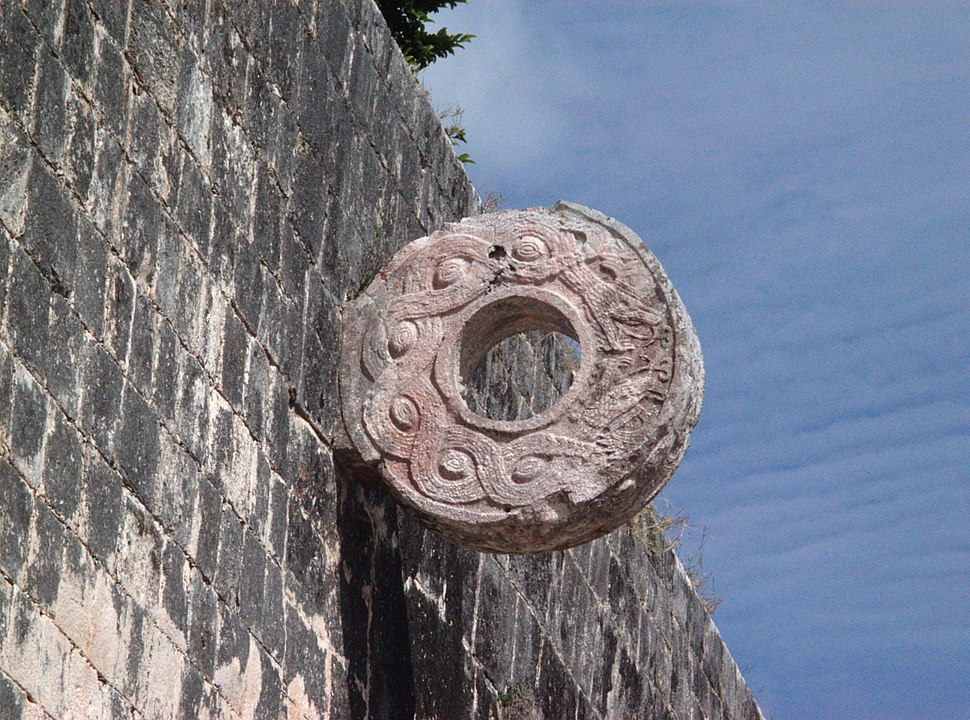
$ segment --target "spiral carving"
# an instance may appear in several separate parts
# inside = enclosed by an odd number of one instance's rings
[[[529,552],[566,547],[587,541],[626,522],[666,483],[681,458],[701,407],[703,369],[699,346],[690,320],[658,261],[630,230],[613,220],[581,206],[561,202],[550,210],[509,211],[467,219],[407,245],[344,312],[340,376],[341,409],[346,430],[360,457],[379,468],[392,493],[420,519],[452,540],[484,551]],[[546,411],[525,420],[501,421],[474,414],[462,400],[461,383],[490,348],[511,334],[535,329],[554,330],[575,338],[580,347],[580,368],[566,395]]]

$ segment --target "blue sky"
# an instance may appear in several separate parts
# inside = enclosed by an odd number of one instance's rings
[[[472,0],[468,6],[436,16],[440,25],[478,35],[468,47],[421,74],[436,106],[460,103],[474,163],[468,170],[479,191],[502,193],[504,207],[547,205],[562,197],[613,215],[642,236],[666,268],[698,328],[709,376],[704,411],[684,463],[664,492],[671,503],[709,533],[703,556],[723,602],[714,618],[768,717],[783,720],[831,718],[970,718],[970,162],[970,5],[958,3],[764,2],[592,3]]]

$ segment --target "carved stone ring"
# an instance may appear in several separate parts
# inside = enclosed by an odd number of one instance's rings
[[[361,459],[377,467],[393,495],[422,521],[452,541],[483,551],[530,552],[564,548],[594,539],[628,521],[662,488],[681,460],[700,410],[703,388],[703,366],[698,340],[686,311],[657,259],[627,227],[588,208],[561,202],[552,208],[484,214],[452,225],[403,247],[361,295],[344,308],[339,382],[344,426]],[[579,368],[567,392],[551,408],[520,421],[492,419],[472,411],[463,398],[464,384],[492,347],[511,335],[533,330],[557,331],[579,343]]]

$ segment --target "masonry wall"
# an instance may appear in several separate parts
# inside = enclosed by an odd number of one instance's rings
[[[336,370],[340,306],[404,243],[476,210],[479,202],[439,125],[435,112],[400,56],[374,4],[362,1],[274,2],[71,0],[0,0],[0,717],[478,717],[541,714],[548,718],[645,716],[752,717],[758,710],[671,553],[654,559],[625,532],[577,550],[527,558],[484,556],[447,545],[398,511],[369,473],[332,449],[338,418]]]

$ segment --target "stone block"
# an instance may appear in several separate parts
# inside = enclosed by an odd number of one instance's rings
[[[127,356],[127,374],[130,380],[136,387],[149,390],[152,385],[155,350],[154,346],[157,333],[157,315],[149,300],[143,294],[137,293],[133,299],[134,306],[131,317],[129,346]]]
[[[92,437],[97,447],[105,454],[110,454],[112,437],[119,420],[123,387],[123,376],[120,368],[104,348],[98,343],[90,342],[85,344],[82,357],[82,383],[84,390],[80,419],[83,430]]]
[[[150,283],[155,278],[159,239],[163,226],[162,212],[158,201],[145,181],[134,173],[129,179],[124,225],[117,240],[119,253],[132,275]]]
[[[125,386],[120,422],[113,447],[113,456],[119,466],[128,486],[137,497],[148,506],[152,507],[158,460],[161,429],[158,420],[144,399],[130,384]]]
[[[5,43],[4,52],[0,54],[0,100],[4,109],[30,127],[29,116],[35,82],[35,64],[42,41],[31,22],[18,6],[12,3],[4,3],[0,9],[0,20],[3,24]]]
[[[11,288],[17,288],[17,292],[10,294],[10,301],[7,310],[7,324],[11,349],[31,367],[40,369],[44,366],[49,341],[48,334],[48,316],[50,287],[24,252],[15,246],[12,253],[9,283]]]
[[[165,7],[151,3],[135,2],[131,7],[126,49],[135,70],[151,96],[168,117],[174,118],[177,106],[177,84],[182,66],[188,61],[189,54],[182,42],[182,37]]]
[[[115,573],[121,585],[139,606],[150,613],[155,612],[159,604],[158,594],[161,584],[162,554],[164,543],[163,535],[150,514],[135,498],[125,495],[121,525],[115,559]]]
[[[17,580],[24,565],[27,555],[29,533],[31,526],[33,511],[33,497],[28,486],[22,481],[13,466],[5,460],[0,460],[0,521],[0,563],[4,576]],[[0,628],[0,638],[2,638],[2,628]]]
[[[221,387],[228,401],[235,409],[239,410],[243,409],[243,396],[246,370],[248,359],[248,346],[249,338],[244,325],[234,312],[228,312],[225,318],[223,336],[222,367]]]
[[[251,59],[242,42],[232,25],[231,19],[222,3],[212,3],[209,20],[209,33],[205,50],[205,63],[211,75],[212,87],[216,98],[222,107],[231,115],[241,113],[245,95],[246,81]]]
[[[12,399],[11,424],[9,430],[9,445],[11,461],[32,488],[36,489],[40,484],[42,477],[43,453],[47,430],[48,415],[51,409],[47,396],[39,385],[18,365],[15,369],[12,391]]]
[[[129,178],[129,170],[124,157],[124,151],[108,130],[99,125],[96,130],[94,150],[95,154],[93,174],[84,203],[95,226],[104,236],[109,245],[116,249],[122,232],[124,215],[128,199],[126,190]]]
[[[60,62],[45,46],[40,51],[37,84],[35,118],[32,134],[42,154],[55,166],[60,164],[69,135],[65,130],[70,124],[69,110],[74,108],[69,101],[70,91],[70,78],[64,70]]]
[[[215,578],[217,565],[221,522],[222,504],[222,498],[218,491],[207,478],[202,478],[199,484],[199,499],[197,512],[199,517],[197,548],[195,555],[196,564],[208,582],[212,582]]]
[[[177,431],[180,438],[194,458],[201,462],[205,452],[207,438],[205,434],[209,425],[208,417],[209,411],[209,388],[207,376],[198,361],[186,352],[182,357],[178,405],[176,414],[177,420]]]
[[[93,104],[100,119],[119,142],[125,140],[133,94],[133,75],[118,45],[123,46],[123,41],[111,40],[100,25],[96,30],[98,51],[97,63],[98,69],[92,99]],[[104,5],[126,5],[109,0]],[[99,12],[99,17],[103,20],[108,20],[107,16]]]
[[[60,581],[65,530],[63,526],[51,510],[41,501],[35,499],[32,516],[32,524],[29,536],[29,547],[26,568],[25,587],[31,597],[47,610],[52,609],[57,596]]]
[[[85,541],[92,555],[109,568],[113,568],[114,553],[118,544],[123,515],[123,506],[124,498],[121,478],[101,458],[97,453],[90,451],[87,455],[83,478],[82,524]]]
[[[189,599],[189,625],[187,651],[206,680],[211,681],[213,677],[217,647],[219,608],[219,601],[213,589],[198,572],[192,572]]]
[[[119,364],[124,365],[127,361],[132,321],[138,292],[136,284],[126,267],[112,256],[107,265],[107,279],[105,291],[105,303],[104,324],[105,344]]]
[[[178,338],[169,323],[163,319],[158,324],[156,337],[155,362],[153,372],[152,399],[153,405],[161,417],[167,420],[174,420],[176,415],[176,409],[179,396],[178,390],[179,362],[184,353],[180,345]]]
[[[80,410],[79,403],[83,389],[80,384],[80,366],[84,353],[84,347],[90,340],[85,334],[83,326],[68,301],[57,295],[52,295],[51,301],[49,337],[53,340],[46,356],[43,370],[48,388],[52,395],[70,417],[78,417]]]
[[[267,565],[264,551],[254,535],[249,532],[244,533],[242,563],[239,584],[239,616],[242,623],[248,627],[251,631],[255,631],[261,625],[264,609],[264,590]]]
[[[181,231],[193,241],[203,257],[207,257],[210,250],[210,234],[212,219],[213,191],[205,175],[192,156],[186,153],[182,155],[182,164],[179,174],[180,181],[177,191],[177,197],[175,205],[175,217]]]
[[[34,158],[34,154],[26,137],[14,124],[12,119],[1,106],[0,109],[0,181],[0,222],[15,235],[19,235],[22,229],[27,207],[27,185],[29,172]],[[5,53],[0,63],[5,59]]]
[[[86,3],[82,0],[66,0],[64,11],[64,29],[61,40],[61,56],[72,77],[79,82],[82,87],[90,96],[96,61],[95,30],[94,20]]]
[[[44,493],[54,511],[69,524],[73,524],[80,500],[82,484],[82,452],[80,438],[75,428],[65,420],[62,414],[56,412],[53,416],[53,428],[48,437],[44,462],[43,481]]]
[[[165,540],[162,552],[161,577],[163,585],[161,592],[161,609],[167,619],[177,631],[179,640],[188,636],[188,608],[187,585],[189,581],[189,566],[180,548],[170,540]]]
[[[219,526],[219,541],[218,560],[215,571],[214,586],[219,595],[225,603],[231,607],[237,607],[239,600],[238,596],[244,546],[244,530],[238,518],[228,504],[222,504]]]

